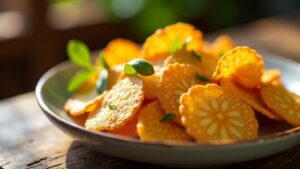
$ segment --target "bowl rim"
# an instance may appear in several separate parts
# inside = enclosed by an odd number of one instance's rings
[[[67,60],[54,66],[45,73],[41,77],[38,82],[35,89],[35,94],[38,104],[45,114],[53,119],[70,127],[75,130],[83,131],[89,134],[120,142],[128,142],[137,144],[157,146],[165,147],[180,148],[197,148],[216,147],[220,147],[241,146],[251,144],[271,142],[276,140],[285,138],[292,135],[299,134],[300,132],[300,125],[293,128],[283,131],[268,135],[260,136],[257,138],[249,140],[233,141],[206,141],[199,143],[193,142],[181,144],[174,142],[143,142],[136,138],[130,138],[125,136],[121,136],[104,132],[98,131],[93,131],[85,128],[75,123],[68,121],[63,118],[59,116],[49,108],[43,100],[42,91],[44,84],[53,76],[57,73],[71,66],[75,66],[71,62]],[[264,57],[271,58],[271,57],[292,67],[300,72],[300,64],[289,59],[278,56],[273,54],[269,54],[263,53]]]

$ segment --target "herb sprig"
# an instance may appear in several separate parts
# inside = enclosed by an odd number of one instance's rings
[[[124,68],[124,72],[128,75],[134,75],[138,73],[139,74],[145,76],[149,76],[155,73],[153,66],[148,62],[142,59],[135,59],[129,62],[130,63],[125,64]]]
[[[82,68],[80,71],[79,71],[72,77],[67,86],[67,90],[68,92],[72,92],[79,88],[86,80],[100,71],[98,78],[96,82],[96,85],[98,93],[100,94],[105,90],[106,90],[108,82],[108,71],[109,67],[108,65],[100,53],[98,60],[101,65],[102,68],[97,67],[92,64],[91,59],[91,53],[87,45],[83,42],[79,40],[72,40],[68,42],[67,47],[67,52],[68,56],[72,62]]]
[[[174,113],[168,113],[164,115],[160,120],[162,122],[164,122],[169,121],[175,118],[176,116],[176,114]]]

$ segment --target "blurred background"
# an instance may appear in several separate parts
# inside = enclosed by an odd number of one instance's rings
[[[112,39],[118,37],[128,38],[140,43],[158,28],[179,21],[191,23],[204,32],[207,33],[238,25],[245,24],[255,20],[267,17],[279,15],[292,15],[300,10],[300,0],[294,0],[193,0],[102,0],[0,0],[0,99],[2,99],[33,90],[39,77],[48,69],[58,63],[67,59],[65,49],[66,42],[71,39],[79,39],[87,43],[92,50],[101,49]]]

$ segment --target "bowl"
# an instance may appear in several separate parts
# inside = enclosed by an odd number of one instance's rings
[[[268,124],[260,128],[259,138],[254,140],[236,142],[228,144],[211,144],[211,143],[179,145],[168,143],[143,143],[138,139],[115,135],[103,132],[98,132],[89,130],[77,124],[64,112],[63,108],[64,104],[70,95],[66,90],[67,83],[74,73],[80,68],[69,62],[64,62],[51,69],[42,76],[37,85],[36,90],[36,97],[39,104],[44,113],[52,123],[69,136],[87,146],[101,153],[124,159],[166,166],[188,167],[203,166],[234,163],[257,159],[278,153],[294,146],[300,143],[300,127],[295,127],[288,124],[283,121],[279,122],[266,119],[257,114],[259,122],[261,120]],[[264,58],[266,68],[277,68],[281,70],[282,74],[282,80],[287,88],[299,94],[300,82],[300,65],[292,61],[271,55],[266,54]]]

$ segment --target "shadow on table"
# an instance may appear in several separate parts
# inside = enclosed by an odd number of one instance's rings
[[[85,168],[94,169],[119,169],[117,168],[124,169],[128,169],[126,168],[135,169],[158,169],[156,168],[170,169],[167,167],[160,167],[153,165],[146,164],[130,161],[124,160],[106,155],[93,151],[90,149],[81,144],[80,142],[74,141],[70,146],[67,153],[66,158],[66,167],[69,169],[80,169]]]

